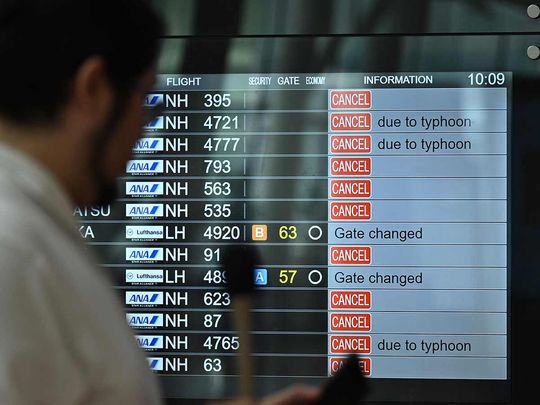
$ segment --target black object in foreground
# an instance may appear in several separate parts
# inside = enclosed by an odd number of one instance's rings
[[[238,364],[238,371],[240,376],[239,385],[239,392],[241,397],[249,400],[253,400],[255,391],[253,380],[253,366],[251,357],[252,347],[250,334],[251,330],[251,296],[254,291],[254,269],[259,260],[256,250],[252,247],[244,245],[231,245],[226,248],[223,256],[222,263],[224,269],[227,273],[227,282],[228,290],[232,297],[232,302],[234,310],[233,317],[240,343],[239,353],[237,358]]]
[[[254,269],[259,259],[256,249],[247,245],[230,245],[225,248],[222,260],[223,269],[227,272],[227,284],[228,290],[233,297],[237,295],[251,294],[254,290]]]
[[[359,363],[360,358],[356,355],[350,355],[339,370],[327,382],[323,389],[321,396],[315,405],[355,405],[360,404],[362,400],[365,396],[368,390],[367,383],[367,378],[362,374]]]

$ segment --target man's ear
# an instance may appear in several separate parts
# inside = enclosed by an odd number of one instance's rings
[[[108,115],[112,107],[114,98],[114,92],[107,75],[106,64],[103,58],[98,56],[93,56],[84,61],[79,67],[73,78],[68,104],[72,107],[78,118],[91,126],[97,125],[101,125],[108,119]]]

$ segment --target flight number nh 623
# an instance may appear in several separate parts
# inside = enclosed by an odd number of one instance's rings
[[[206,292],[203,299],[206,306],[223,306],[223,307],[231,305],[231,298],[229,292],[214,291],[212,292]]]

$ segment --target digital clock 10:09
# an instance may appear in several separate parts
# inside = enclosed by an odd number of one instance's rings
[[[470,81],[470,86],[499,86],[504,85],[506,77],[504,73],[501,72],[497,73],[471,73],[467,76]]]

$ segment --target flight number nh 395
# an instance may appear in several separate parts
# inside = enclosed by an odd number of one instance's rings
[[[204,94],[204,107],[209,108],[213,108],[211,107],[218,108],[227,108],[231,106],[231,93],[216,93],[214,94]]]

